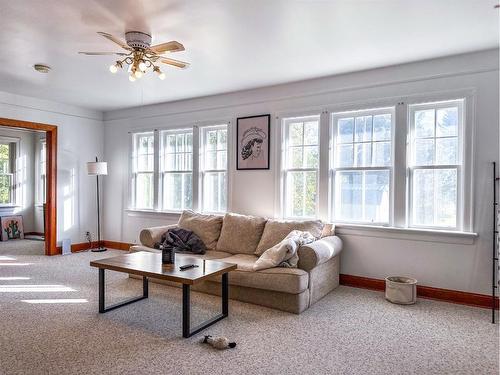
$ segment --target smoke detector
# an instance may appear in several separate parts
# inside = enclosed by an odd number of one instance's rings
[[[33,66],[36,71],[42,73],[47,73],[52,69],[48,66],[43,64],[36,64]]]

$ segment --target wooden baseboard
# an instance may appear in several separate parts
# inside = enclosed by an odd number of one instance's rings
[[[101,242],[101,246],[108,248],[119,250],[123,250],[128,251],[133,244],[105,240]],[[71,244],[71,252],[76,252],[85,251],[94,248],[98,247],[98,241],[93,241],[91,245],[89,242]],[[62,253],[62,247],[58,245],[57,249],[59,253]]]
[[[103,245],[104,247],[113,249],[120,250],[128,251],[133,244],[120,242],[104,240],[103,243]]]
[[[23,234],[27,235],[31,235],[44,236],[44,233],[40,232],[26,232]]]
[[[492,304],[492,296],[467,292],[417,285],[417,297],[436,300],[459,304],[484,308],[491,308]],[[359,288],[381,291],[385,291],[385,280],[342,274],[340,274],[340,284],[342,285]],[[497,309],[499,309],[499,298],[496,296],[495,304]]]

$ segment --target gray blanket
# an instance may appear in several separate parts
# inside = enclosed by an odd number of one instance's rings
[[[206,246],[198,236],[191,231],[180,228],[172,228],[162,235],[161,241],[154,245],[156,249],[164,250],[164,249],[176,252],[182,252],[196,254],[205,254],[206,250]]]

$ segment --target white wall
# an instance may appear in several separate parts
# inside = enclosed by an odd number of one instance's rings
[[[0,136],[14,138],[18,139],[18,148],[16,151],[17,177],[18,178],[16,192],[16,206],[12,207],[0,207],[0,216],[15,214],[23,216],[23,222],[24,232],[30,232],[34,231],[34,182],[35,164],[33,147],[35,134],[34,132],[12,129],[4,127],[0,127]]]
[[[480,235],[475,240],[468,237],[390,233],[340,228],[339,232],[345,243],[341,264],[341,273],[379,278],[400,274],[416,277],[423,285],[488,294],[491,287],[491,194],[490,161],[498,160],[499,150],[498,77],[498,49],[480,52],[282,85],[221,95],[121,110],[105,113],[105,156],[109,164],[110,173],[105,182],[105,239],[136,243],[141,228],[175,222],[177,215],[126,212],[128,153],[128,132],[132,130],[171,127],[200,122],[228,120],[234,125],[237,117],[270,113],[272,117],[311,110],[327,110],[344,104],[373,102],[386,98],[397,98],[423,94],[433,94],[456,90],[472,92],[475,100],[474,117],[475,134],[474,145],[474,230]],[[276,216],[278,204],[276,197],[279,169],[276,162],[277,150],[277,132],[272,138],[271,167],[270,171],[235,171],[234,150],[230,155],[230,186],[229,209],[235,212],[267,216]],[[270,126],[277,128],[274,120]]]
[[[69,237],[73,243],[85,242],[84,232],[88,230],[92,233],[96,234],[95,179],[86,175],[85,163],[92,160],[97,156],[102,158],[103,150],[103,130],[102,113],[67,105],[24,96],[15,95],[0,91],[0,117],[49,124],[58,126],[57,225],[57,237],[58,241]]]

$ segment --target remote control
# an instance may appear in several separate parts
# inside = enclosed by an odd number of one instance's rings
[[[199,267],[198,265],[192,264],[187,264],[189,265],[184,265],[179,267],[181,271],[182,271],[192,268]]]

